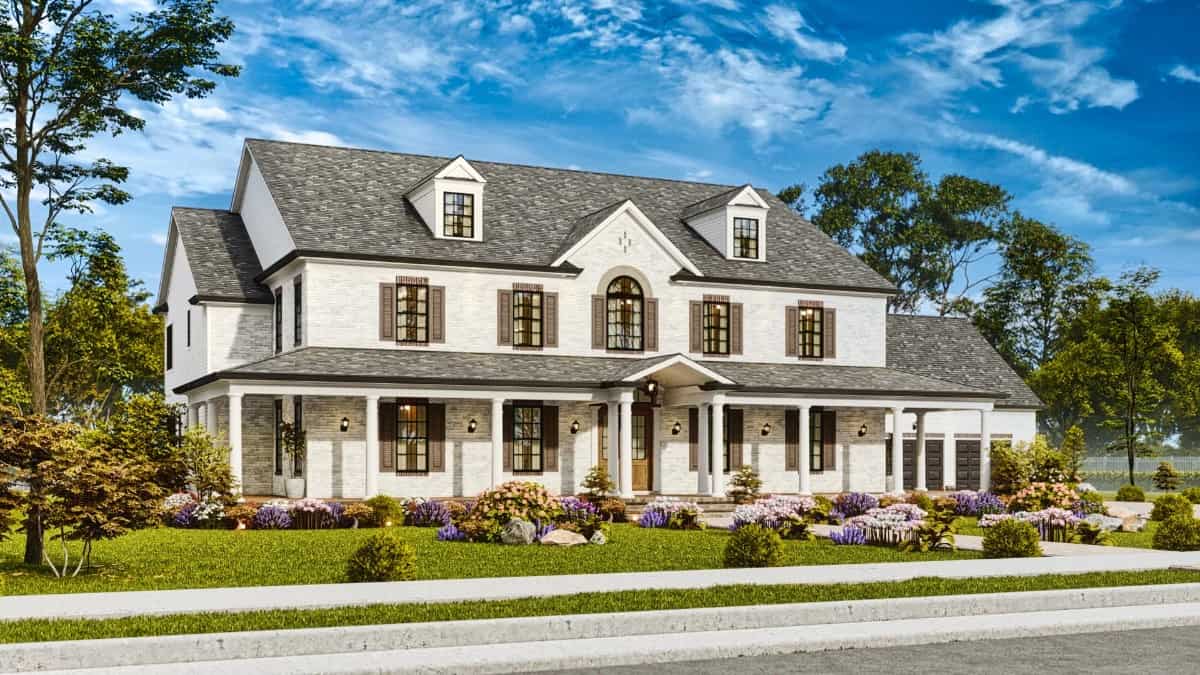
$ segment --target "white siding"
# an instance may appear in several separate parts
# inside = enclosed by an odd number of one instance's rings
[[[248,163],[245,186],[241,197],[240,214],[253,245],[261,266],[265,269],[294,249],[295,245],[285,225],[263,177],[255,162],[251,159]]]
[[[164,377],[165,391],[169,393],[175,387],[198,378],[210,371],[207,357],[206,307],[189,304],[188,300],[197,294],[196,288],[182,240],[177,232],[173,233],[173,252],[165,299],[168,305],[164,327],[164,349],[165,345],[165,325],[173,326],[173,367],[166,371]],[[189,310],[191,314],[191,347],[187,342],[187,317]]]
[[[272,354],[272,306],[252,304],[238,305],[225,305],[207,304],[206,309],[208,316],[208,351],[209,373],[265,358]]]
[[[687,223],[695,230],[723,256],[728,256],[728,248],[729,234],[727,228],[726,208],[719,208],[700,215]]]
[[[1037,433],[1036,410],[1010,410],[998,409],[990,413],[990,433],[995,440],[1011,440],[1015,443],[1031,442]],[[926,418],[926,433],[943,435],[951,433],[958,437],[978,437],[981,429],[980,413],[975,411],[947,411],[927,413]],[[915,435],[916,416],[912,412],[903,415],[902,432],[908,435]],[[889,413],[887,424],[888,434],[892,430],[891,416]]]

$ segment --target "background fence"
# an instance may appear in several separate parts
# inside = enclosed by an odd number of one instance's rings
[[[1177,471],[1200,471],[1200,456],[1158,456],[1154,457],[1141,457],[1135,458],[1135,472],[1154,472],[1162,461],[1170,462]],[[1108,456],[1087,456],[1082,463],[1082,468],[1085,473],[1091,471],[1127,471],[1127,457],[1114,455]]]

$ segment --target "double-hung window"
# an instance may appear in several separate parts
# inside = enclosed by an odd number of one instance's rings
[[[706,299],[703,303],[703,334],[702,345],[704,354],[725,355],[730,354],[730,302],[721,300],[710,300]]]
[[[541,472],[543,465],[543,440],[542,409],[540,405],[522,405],[518,404],[513,406],[512,450],[513,454],[512,465],[514,473],[527,472]]]
[[[452,192],[443,192],[443,236],[458,238],[474,238],[474,203],[472,194]]]
[[[810,454],[810,470],[814,472],[819,472],[824,471],[823,436],[823,427],[822,423],[823,415],[821,411],[814,410],[810,412],[809,424],[810,426],[810,446],[809,450]]]
[[[397,319],[397,325],[396,336],[397,342],[423,344],[429,342],[429,288],[427,284],[407,283],[400,283],[396,285]]]
[[[543,347],[543,292],[534,290],[513,290],[513,346],[518,347]]]
[[[401,401],[397,407],[396,452],[396,462],[397,472],[402,474],[425,473],[429,472],[429,441],[428,406],[423,403],[411,403]]]
[[[823,358],[824,350],[822,341],[823,321],[823,311],[821,307],[799,307],[797,326],[798,336],[797,344],[800,356],[806,358]]]
[[[759,259],[759,220],[750,218],[734,218],[733,257],[740,258]]]
[[[283,331],[282,327],[283,321],[283,302],[282,287],[277,287],[274,292],[274,352],[277,354],[281,352],[283,345]]]

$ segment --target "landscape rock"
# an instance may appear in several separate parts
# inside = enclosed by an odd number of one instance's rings
[[[541,544],[555,546],[565,546],[567,547],[584,544],[588,544],[588,540],[582,535],[578,533],[565,530],[554,530],[541,538]]]
[[[607,543],[607,538],[603,531],[597,529],[592,535],[588,543],[595,545],[603,545]]]
[[[519,519],[511,519],[503,528],[501,535],[501,542],[507,545],[527,545],[533,543],[536,531],[535,526],[527,521]]]
[[[1140,516],[1133,514],[1121,518],[1122,522],[1121,531],[1126,532],[1139,532],[1143,530],[1145,526],[1145,522]]]

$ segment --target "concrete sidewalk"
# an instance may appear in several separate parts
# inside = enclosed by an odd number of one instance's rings
[[[1168,569],[1174,567],[1200,567],[1200,552],[1185,553],[1144,551],[1134,554],[1123,554],[991,560],[974,560],[828,565],[746,569],[730,569],[441,580],[404,582],[168,590],[0,597],[0,620],[75,618],[108,618],[125,616],[288,609],[307,609],[384,604],[430,603],[571,595],[581,593],[632,590],[702,588],[725,585],[822,584],[903,581],[919,577],[968,578]]]

